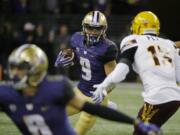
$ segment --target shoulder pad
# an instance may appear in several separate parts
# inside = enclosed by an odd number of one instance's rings
[[[167,39],[166,41],[171,45],[176,48],[176,43],[174,41]]]
[[[130,35],[126,37],[122,40],[122,41],[120,45],[120,47],[121,53],[128,49],[132,48],[133,47],[137,46],[137,41],[136,37],[137,39],[136,35]]]
[[[77,42],[83,38],[83,33],[81,32],[76,32],[71,36],[70,43],[71,43],[71,47],[73,48],[79,43]]]
[[[116,45],[113,41],[106,38],[105,37],[105,42],[109,45]]]
[[[74,39],[79,38],[83,36],[83,33],[81,32],[76,32],[71,36],[71,40],[76,40]]]

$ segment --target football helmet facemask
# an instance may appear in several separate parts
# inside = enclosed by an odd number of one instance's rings
[[[160,25],[159,19],[158,18],[153,12],[149,11],[143,11],[139,13],[138,13],[133,20],[132,23],[131,30],[133,35],[134,34],[141,35],[146,34],[150,34],[159,35]]]
[[[48,66],[48,60],[46,54],[37,46],[33,44],[25,44],[23,45],[22,45],[13,51],[10,55],[8,59],[8,71],[10,79],[12,79],[14,88],[18,89],[22,89],[28,86],[31,86],[36,87],[44,78],[47,72]]]
[[[107,21],[105,15],[99,11],[92,11],[88,13],[84,18],[82,22],[83,32],[85,34],[85,38],[86,44],[92,44],[96,43],[100,41],[100,39],[104,37],[107,29]]]

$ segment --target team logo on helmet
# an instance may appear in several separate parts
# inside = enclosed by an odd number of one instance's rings
[[[84,18],[82,22],[83,32],[85,35],[85,39],[87,44],[93,44],[99,42],[101,38],[103,38],[105,35],[105,33],[107,29],[107,21],[105,15],[99,11],[92,11],[88,13]]]

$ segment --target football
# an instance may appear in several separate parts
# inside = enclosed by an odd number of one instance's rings
[[[73,49],[67,48],[69,49],[64,49],[62,50],[64,55],[67,57],[72,57],[70,58],[74,57],[74,54]]]

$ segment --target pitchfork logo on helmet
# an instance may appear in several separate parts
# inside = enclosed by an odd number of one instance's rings
[[[8,69],[10,78],[13,80],[14,84],[13,86],[18,89],[22,89],[26,87],[28,85],[36,87],[44,78],[47,72],[48,66],[48,60],[46,55],[38,46],[31,44],[26,44],[22,45],[13,51],[10,55],[8,59]]]
[[[99,42],[101,38],[103,38],[105,35],[105,33],[107,29],[107,21],[105,15],[99,11],[92,11],[88,13],[84,18],[82,22],[83,32],[85,34],[85,38],[86,44],[93,44]]]
[[[158,35],[159,33],[160,27],[160,23],[158,18],[153,12],[149,11],[144,11],[142,12],[141,12],[137,14],[132,22],[131,30],[133,34],[139,34],[137,35],[147,34],[151,34]]]

